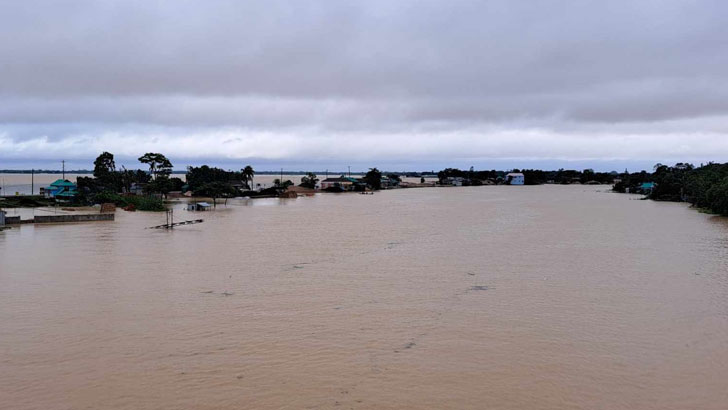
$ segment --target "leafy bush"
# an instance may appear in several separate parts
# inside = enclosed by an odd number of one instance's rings
[[[93,202],[100,203],[113,203],[120,207],[125,207],[129,205],[133,205],[135,209],[142,211],[165,211],[166,209],[162,200],[154,197],[138,196],[124,196],[116,193],[105,191],[95,195],[93,198]]]

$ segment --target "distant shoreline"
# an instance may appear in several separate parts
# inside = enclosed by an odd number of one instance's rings
[[[0,174],[63,174],[63,173],[71,175],[93,175],[93,170],[68,170],[64,171],[58,170],[51,170],[25,169],[21,170],[13,169],[0,169]],[[287,171],[283,170],[283,175],[307,175],[310,171]],[[281,171],[256,171],[256,175],[280,175]],[[349,171],[328,171],[328,175],[344,175],[349,174]],[[385,173],[402,175],[409,174],[420,174],[416,172],[401,173],[403,172],[391,172],[385,171]],[[172,174],[183,175],[187,173],[187,170],[177,170],[170,173]],[[327,171],[312,171],[318,175],[322,175],[327,174]],[[351,175],[364,175],[364,172],[351,172]]]

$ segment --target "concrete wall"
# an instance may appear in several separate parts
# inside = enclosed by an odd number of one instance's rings
[[[113,221],[116,214],[108,213],[105,214],[92,214],[70,215],[55,215],[39,216],[35,216],[34,221],[36,223],[59,223],[76,222],[99,221]]]

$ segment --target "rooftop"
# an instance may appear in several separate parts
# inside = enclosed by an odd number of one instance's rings
[[[76,187],[76,184],[73,183],[68,180],[63,179],[59,179],[50,184],[50,186],[55,187]]]
[[[357,179],[349,177],[345,177],[341,177],[331,178],[327,178],[320,182],[349,182],[354,183],[359,182]]]

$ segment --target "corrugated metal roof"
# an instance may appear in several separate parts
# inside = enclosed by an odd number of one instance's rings
[[[75,187],[77,186],[73,183],[67,180],[61,179],[59,179],[50,184],[50,186],[57,187]]]

